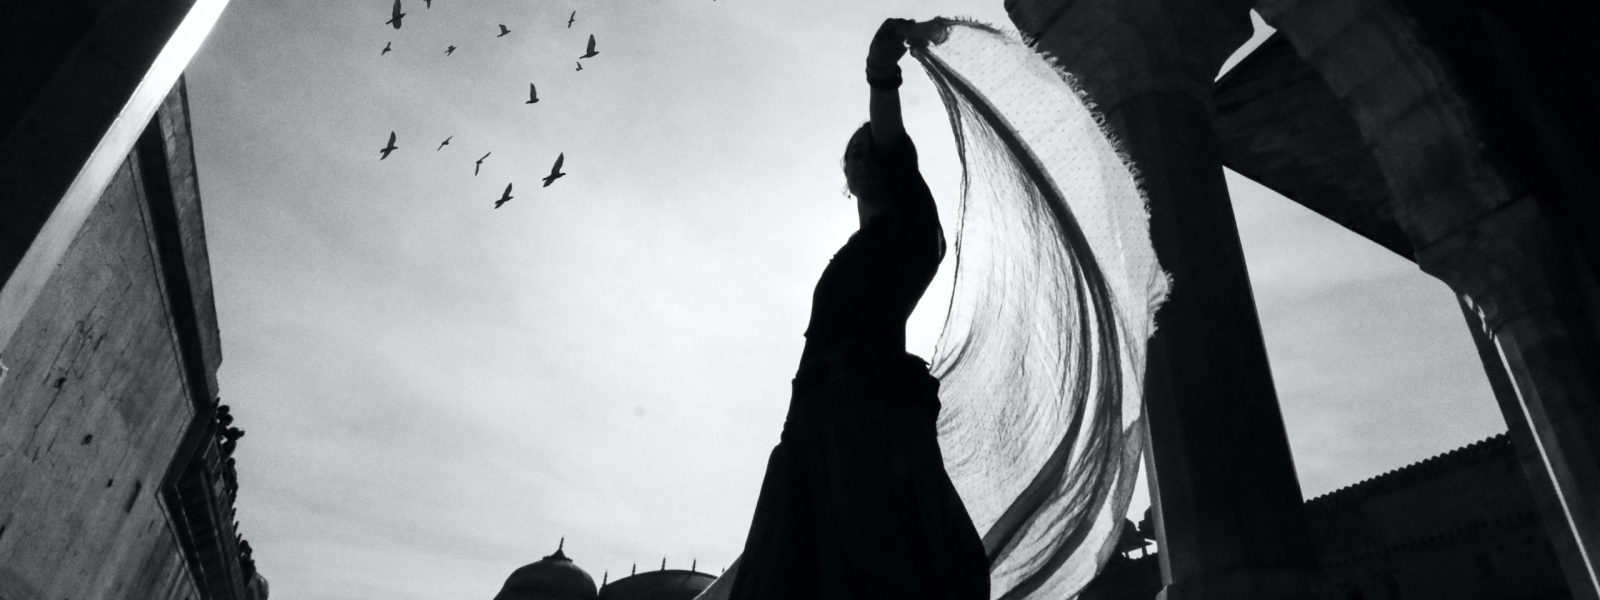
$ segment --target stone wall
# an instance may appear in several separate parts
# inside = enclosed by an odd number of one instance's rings
[[[1308,501],[1304,511],[1319,563],[1307,597],[1316,600],[1384,600],[1413,598],[1465,600],[1564,600],[1573,598],[1508,434],[1501,435],[1398,469]],[[1162,586],[1156,554],[1137,557],[1115,556],[1084,592],[1081,600],[1152,600]]]
[[[1320,557],[1319,598],[1342,600],[1355,597],[1374,598],[1540,599],[1570,598],[1559,564],[1508,436],[1502,434],[1311,500],[1306,506],[1307,520]]]
[[[126,158],[0,357],[10,371],[0,388],[0,599],[57,598],[200,598],[161,495],[176,461],[186,465],[196,443],[194,432],[215,395],[215,373],[220,357],[188,127],[186,102],[180,82],[135,150]]]

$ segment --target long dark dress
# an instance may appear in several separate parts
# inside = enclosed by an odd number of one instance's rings
[[[933,199],[917,168],[915,149],[907,139],[896,156],[874,150],[867,156],[869,183],[856,193],[881,194],[885,209],[874,216],[836,253],[815,288],[807,339],[781,440],[771,455],[747,541],[729,597],[735,600],[893,598],[986,600],[989,596],[987,564],[980,539],[943,466],[935,429],[938,383],[922,360],[905,352],[905,322],[932,279],[944,254],[945,244]]]

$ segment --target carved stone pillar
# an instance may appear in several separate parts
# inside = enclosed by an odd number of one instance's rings
[[[1577,540],[1565,516],[1566,512],[1561,505],[1561,495],[1557,493],[1534,434],[1522,409],[1522,403],[1494,341],[1479,311],[1474,308],[1470,299],[1458,296],[1459,302],[1503,417],[1506,422],[1519,465],[1537,505],[1546,532],[1556,553],[1574,600],[1600,600],[1590,584],[1588,566],[1582,559]]]
[[[1037,0],[1007,2],[1014,23],[1077,78],[1138,170],[1151,208],[1151,236],[1163,266],[1173,277],[1172,295],[1157,317],[1157,331],[1150,348],[1145,401],[1149,425],[1166,599],[1305,598],[1314,561],[1304,521],[1302,498],[1275,393],[1238,234],[1219,161],[1210,105],[1212,83],[1223,61],[1252,33],[1247,2],[1192,0]]]
[[[1579,278],[1593,275],[1573,266],[1579,250],[1565,224],[1550,220],[1535,198],[1525,195],[1417,252],[1419,265],[1460,292],[1466,311],[1480,323],[1504,372],[1510,375],[1510,402],[1502,401],[1502,408],[1520,455],[1532,454],[1536,460],[1523,462],[1531,479],[1542,479],[1531,486],[1552,539],[1575,599],[1600,597],[1600,578],[1596,577],[1595,558],[1600,555],[1600,375],[1600,346],[1578,290]]]

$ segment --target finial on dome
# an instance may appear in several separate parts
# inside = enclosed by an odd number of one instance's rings
[[[693,559],[692,560],[691,571],[696,571],[697,567],[697,558]]]
[[[558,544],[558,549],[551,555],[544,558],[551,559],[569,561],[571,560],[564,553],[564,536],[562,536]]]
[[[666,562],[666,557],[663,557],[660,570],[664,571],[665,570]]]
[[[637,573],[637,566],[636,562],[632,564],[632,569],[630,575],[636,575]]]
[[[602,589],[607,585],[608,581],[608,570],[603,572],[603,578],[601,586]]]

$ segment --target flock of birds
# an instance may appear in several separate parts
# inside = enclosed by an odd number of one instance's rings
[[[542,178],[543,187],[548,187],[558,179],[566,175],[561,169],[564,163],[564,151],[555,160],[548,175]],[[390,19],[384,23],[390,25],[396,30],[401,29],[403,20],[407,13],[403,12],[402,0],[394,0]],[[590,33],[585,52],[578,57],[576,71],[583,71],[582,60],[592,58],[599,54],[594,35]],[[380,149],[380,161],[388,158],[391,153],[398,149],[396,131],[391,131],[385,146]],[[514,183],[508,183],[500,198],[494,200],[494,208],[497,209],[514,198],[511,193]],[[529,83],[529,97],[525,104],[533,104],[539,102],[535,84]],[[474,176],[478,175],[484,162],[493,152],[488,152],[474,162]],[[499,32],[495,37],[504,37],[513,32],[504,24],[498,24]],[[572,11],[565,24],[569,30],[576,21],[576,11]],[[393,51],[392,42],[387,42],[380,52],[380,57]],[[451,143],[453,135],[443,140],[436,149],[436,153]],[[448,45],[444,52],[446,56],[452,55],[458,48],[454,45]],[[427,9],[431,10],[432,0],[423,0]]]

